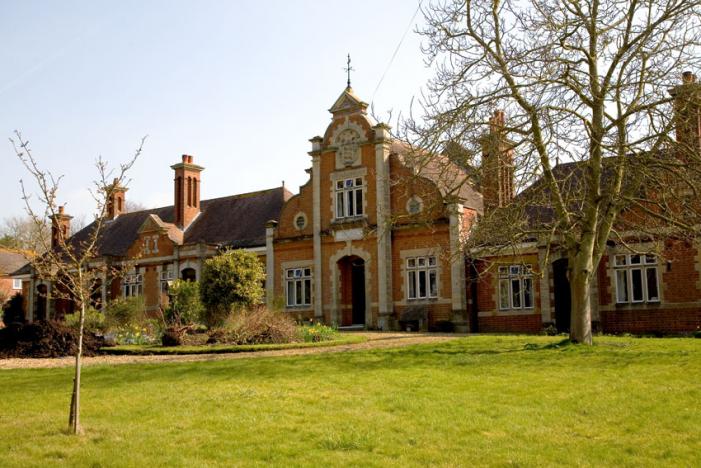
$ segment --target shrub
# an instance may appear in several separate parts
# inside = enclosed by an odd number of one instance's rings
[[[200,286],[201,300],[206,310],[203,316],[204,322],[209,326],[220,325],[232,310],[256,305],[261,303],[264,295],[262,284],[265,278],[263,267],[256,254],[242,250],[231,250],[206,260],[203,268]]]
[[[23,306],[24,298],[22,294],[18,293],[11,297],[3,306],[3,316],[2,318],[5,325],[9,325],[13,323],[24,323],[24,315]]]
[[[297,326],[293,319],[283,313],[272,311],[263,306],[252,309],[239,311],[231,314],[222,327],[215,330],[211,333],[208,343],[238,344],[258,344],[271,343],[275,344],[299,341],[300,337]]]
[[[103,333],[106,329],[105,316],[100,312],[91,307],[86,308],[84,320],[84,330],[95,333]],[[79,331],[80,323],[80,311],[77,311],[72,314],[66,315],[64,321],[66,326]]]
[[[76,330],[62,323],[50,321],[36,321],[30,324],[14,324],[0,330],[0,357],[42,358],[59,357],[75,355],[77,350],[78,334]],[[87,356],[95,355],[102,344],[102,340],[88,331],[83,338],[83,353]]]
[[[300,331],[303,341],[308,342],[315,342],[328,341],[334,339],[338,336],[338,332],[335,328],[324,325],[320,323],[317,323],[312,325],[300,327]]]
[[[200,290],[199,283],[181,280],[175,280],[169,288],[170,303],[166,312],[166,321],[176,326],[194,324],[200,321],[204,309],[200,300]]]
[[[125,328],[143,325],[146,321],[145,305],[143,297],[136,296],[123,299],[118,299],[107,304],[103,311],[105,318],[105,323],[108,328]]]
[[[183,344],[183,339],[184,331],[176,328],[167,328],[164,332],[161,338],[161,344],[164,346],[179,346]]]

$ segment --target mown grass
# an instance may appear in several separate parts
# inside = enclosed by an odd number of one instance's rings
[[[291,357],[151,365],[91,366],[84,369],[83,420],[86,435],[74,438],[65,432],[71,377],[71,369],[16,370],[0,372],[0,466],[80,465],[85,466],[311,466],[537,465],[628,466],[698,466],[701,460],[701,339],[672,339],[599,338],[593,348],[568,345],[556,337],[475,336],[444,343],[399,349]]]
[[[367,340],[361,336],[341,336],[332,340],[316,342],[300,342],[276,344],[234,345],[221,344],[217,345],[192,345],[172,346],[150,345],[121,345],[102,348],[101,352],[105,354],[116,355],[177,355],[200,354],[216,354],[250,352],[278,350],[320,347],[326,347],[360,343]]]

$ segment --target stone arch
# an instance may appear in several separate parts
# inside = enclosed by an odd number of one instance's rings
[[[330,279],[332,300],[331,301],[330,319],[333,324],[341,324],[340,310],[341,302],[341,272],[339,266],[339,261],[345,257],[356,257],[363,260],[365,267],[365,326],[368,327],[372,325],[372,312],[371,305],[373,301],[372,290],[372,270],[371,266],[373,259],[372,255],[367,251],[352,244],[352,242],[347,242],[346,246],[329,257],[328,262],[328,266],[331,277]]]

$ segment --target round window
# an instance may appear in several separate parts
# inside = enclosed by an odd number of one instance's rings
[[[412,196],[408,201],[406,207],[408,213],[413,215],[417,214],[421,212],[423,208],[423,204],[421,199],[416,196]]]
[[[295,227],[299,230],[301,230],[305,228],[307,223],[306,216],[302,213],[298,213],[300,214],[297,214],[294,221]]]

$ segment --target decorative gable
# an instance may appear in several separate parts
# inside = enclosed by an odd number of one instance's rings
[[[365,113],[368,106],[368,104],[359,99],[353,92],[352,88],[347,87],[329,110],[335,116],[338,114],[346,114],[358,112]]]
[[[130,255],[142,258],[147,257],[155,257],[167,255],[172,255],[175,245],[181,245],[183,242],[183,232],[171,223],[165,223],[155,214],[150,214],[144,221],[138,231],[138,237],[130,249]]]

